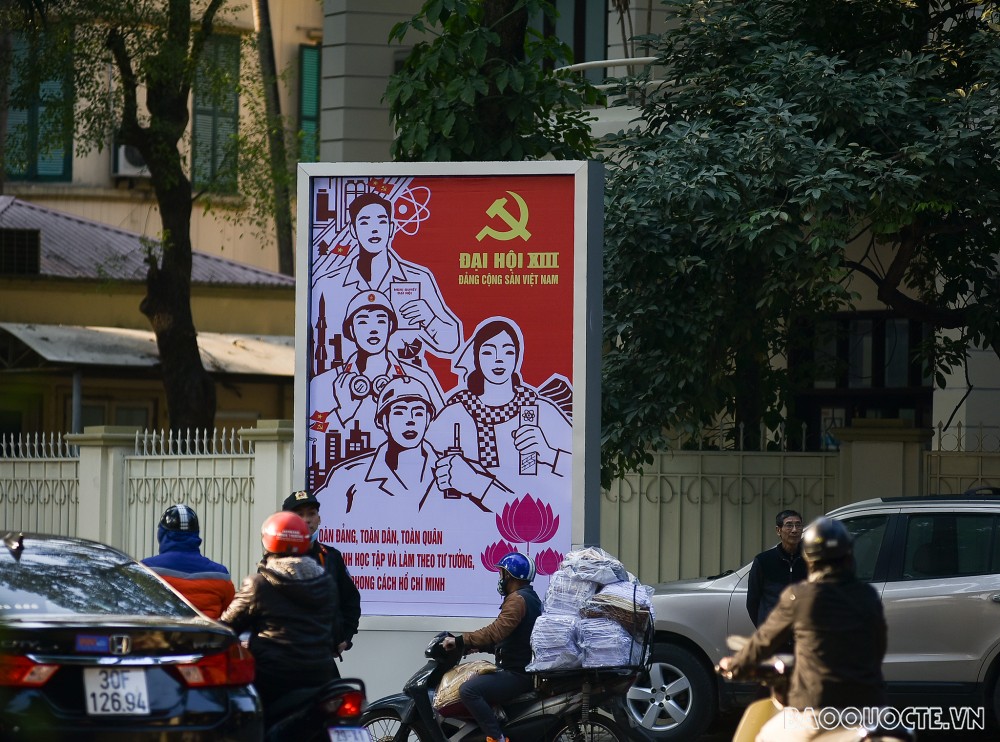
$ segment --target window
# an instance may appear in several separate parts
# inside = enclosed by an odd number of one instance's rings
[[[237,140],[239,120],[239,95],[240,39],[236,36],[210,36],[203,50],[196,76],[194,92],[192,167],[192,183],[195,188],[226,194],[237,193]]]
[[[300,133],[299,160],[303,162],[314,162],[318,160],[319,148],[320,79],[321,75],[320,57],[321,51],[319,46],[311,45],[301,45],[299,59],[300,63],[299,88],[299,127]]]
[[[89,396],[81,401],[81,418],[79,422],[81,430],[89,426],[112,425],[133,427],[148,429],[155,426],[156,418],[156,404],[153,400],[104,398]],[[72,399],[67,396],[64,401],[64,410],[66,429],[72,428]]]
[[[873,361],[872,357],[873,333],[873,324],[871,320],[858,319],[848,323],[848,386],[854,388],[868,388],[872,386]]]
[[[855,420],[863,418],[895,418],[905,420],[918,427],[931,425],[933,390],[928,363],[917,354],[932,332],[928,325],[884,312],[854,312],[796,328],[790,339],[789,369],[794,387],[793,410],[795,420],[806,423],[808,448],[815,450],[836,449],[838,444],[830,432],[833,427],[851,427]]]
[[[23,71],[33,66],[33,59],[42,52],[24,38],[15,37],[12,46],[12,62],[8,91],[10,98],[8,110],[5,161],[6,175],[13,180],[38,181],[69,181],[72,177],[72,125],[63,120],[61,101],[72,91],[69,77],[51,78],[34,83],[25,79]]]
[[[888,517],[884,515],[872,515],[845,520],[844,525],[854,538],[853,551],[856,574],[859,579],[869,581],[873,580],[876,565],[887,526]]]
[[[907,521],[903,568],[903,580],[915,580],[988,574],[1000,572],[1000,566],[993,557],[996,548],[995,539],[995,517],[991,514],[969,514],[935,513],[923,515],[911,515]]]
[[[40,271],[40,232],[36,230],[2,228],[0,232],[0,275],[38,275]]]
[[[547,21],[543,30],[548,37],[553,35],[572,49],[573,63],[603,60],[608,55],[606,47],[608,11],[606,5],[586,0],[554,0],[558,16],[554,24]],[[604,82],[604,69],[593,69],[586,71],[585,76],[591,83],[598,84]]]

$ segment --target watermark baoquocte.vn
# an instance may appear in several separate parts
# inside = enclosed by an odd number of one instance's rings
[[[981,731],[985,729],[986,716],[984,707],[907,707],[898,709],[889,707],[869,707],[857,708],[852,707],[844,709],[826,708],[817,709],[809,708],[803,709],[787,708],[783,709],[785,729],[803,729],[824,731],[847,727],[886,728],[908,727],[920,731]]]

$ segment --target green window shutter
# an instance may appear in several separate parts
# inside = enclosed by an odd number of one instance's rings
[[[300,73],[299,78],[299,115],[300,143],[299,160],[303,162],[314,162],[318,160],[319,150],[319,129],[321,57],[321,47],[314,45],[300,45],[299,50]]]
[[[68,171],[67,162],[71,147],[67,147],[61,133],[61,122],[51,120],[50,110],[45,103],[51,99],[61,97],[64,89],[62,82],[50,80],[40,86],[38,109],[38,133],[37,152],[35,160],[36,174],[39,180],[62,180]]]
[[[61,100],[71,88],[68,79],[50,79],[42,82],[30,97],[30,104],[20,107],[12,103],[8,110],[5,158],[5,173],[10,179],[35,181],[71,181],[72,167],[72,129],[50,115],[54,112],[45,103]],[[21,66],[32,64],[31,46],[21,37],[12,41],[12,64],[8,80],[8,93],[13,97],[31,92],[18,90],[22,85]]]
[[[28,179],[30,171],[31,131],[28,109],[8,109],[8,114],[5,156],[5,169],[7,177],[18,180]]]
[[[237,189],[237,137],[239,129],[239,95],[238,90],[240,55],[240,38],[235,36],[216,36],[209,39],[204,48],[196,76],[194,94],[192,164],[192,182],[195,187],[219,193],[235,193]]]
[[[31,147],[30,141],[31,137],[30,111],[26,108],[16,108],[12,103],[8,108],[8,115],[5,145],[5,172],[8,177],[16,179],[28,179]],[[12,96],[21,84],[20,68],[27,54],[27,46],[21,38],[13,38],[10,74],[8,78],[8,94]]]

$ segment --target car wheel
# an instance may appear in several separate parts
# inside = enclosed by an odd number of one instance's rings
[[[620,722],[628,729],[631,738],[645,742],[671,742],[675,740],[692,740],[704,733],[716,715],[718,702],[715,683],[708,669],[692,652],[677,645],[657,644],[654,648],[649,672],[641,674],[627,692],[620,705]]]

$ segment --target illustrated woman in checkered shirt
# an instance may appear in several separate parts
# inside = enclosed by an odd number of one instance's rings
[[[559,408],[535,389],[523,383],[519,374],[524,350],[521,332],[508,318],[495,317],[481,323],[455,367],[468,369],[465,388],[453,394],[431,425],[427,437],[438,450],[456,452],[460,448],[465,459],[475,461],[509,485],[517,478],[545,475],[568,476],[571,468],[571,423]],[[455,466],[461,467],[462,456],[456,456]]]

